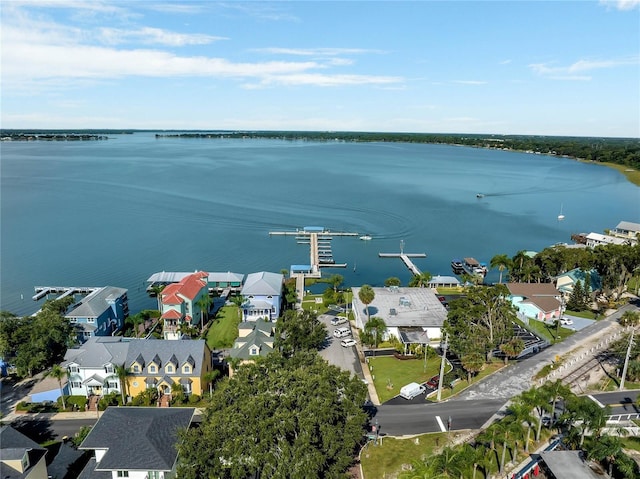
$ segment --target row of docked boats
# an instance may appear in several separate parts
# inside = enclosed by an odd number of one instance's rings
[[[484,278],[488,272],[488,268],[486,263],[482,263],[472,257],[467,257],[461,260],[456,258],[452,260],[451,265],[454,274],[459,275],[466,274],[478,276]]]

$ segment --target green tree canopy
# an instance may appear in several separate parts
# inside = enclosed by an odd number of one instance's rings
[[[208,478],[233,478],[244,479],[249,477],[302,479],[325,478],[343,478],[346,470],[352,463],[357,446],[363,438],[367,417],[362,408],[366,397],[365,385],[358,378],[327,363],[314,352],[305,351],[287,359],[274,353],[258,363],[242,365],[231,379],[224,380],[214,392],[199,428],[183,432],[178,447],[181,459],[177,475],[185,479]]]
[[[318,350],[325,341],[327,334],[326,326],[319,320],[317,314],[311,311],[305,310],[301,311],[295,310],[287,310],[276,324],[276,337],[274,346],[282,352],[285,356],[289,356],[297,351],[304,350]]]

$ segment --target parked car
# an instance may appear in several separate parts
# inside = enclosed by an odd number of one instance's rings
[[[356,341],[354,339],[350,338],[349,339],[345,339],[341,341],[341,346],[346,348],[351,347],[356,345]]]
[[[342,328],[338,328],[334,330],[333,335],[338,338],[339,338],[352,335],[351,334],[351,332],[349,328],[343,327]]]
[[[429,387],[433,389],[437,389],[438,388],[439,380],[439,375],[436,375],[429,379],[426,384]]]
[[[563,317],[560,319],[560,323],[563,325],[572,325],[573,323],[574,322],[570,319],[565,317]]]
[[[335,317],[330,321],[331,325],[337,326],[338,325],[347,323],[348,321],[346,317]]]

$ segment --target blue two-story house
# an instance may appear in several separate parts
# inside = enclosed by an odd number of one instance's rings
[[[91,336],[110,336],[123,328],[125,319],[129,316],[128,298],[126,289],[110,286],[97,288],[70,307],[65,316],[74,327],[79,342],[83,343]]]
[[[242,307],[242,321],[255,321],[260,318],[270,321],[275,321],[280,315],[281,310],[284,279],[283,275],[278,273],[264,272],[253,273],[248,274],[242,289],[241,294],[245,300]]]

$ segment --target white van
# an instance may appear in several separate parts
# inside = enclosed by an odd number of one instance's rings
[[[415,382],[412,382],[402,387],[400,391],[400,396],[408,400],[413,399],[413,398],[426,392],[426,388],[422,385]]]
[[[338,326],[336,325],[344,324],[348,322],[348,319],[345,317],[334,317],[331,321],[331,325]]]
[[[339,338],[352,335],[350,329],[346,327],[341,327],[343,328],[339,328],[335,329],[333,333],[335,337]]]

